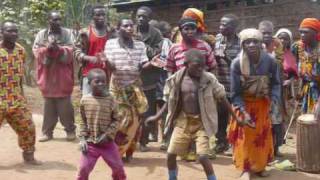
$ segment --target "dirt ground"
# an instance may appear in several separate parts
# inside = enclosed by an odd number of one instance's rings
[[[35,180],[39,179],[46,180],[71,180],[76,178],[79,159],[81,153],[78,149],[78,142],[67,142],[64,140],[65,134],[60,124],[56,128],[54,135],[55,139],[53,141],[42,143],[37,142],[36,147],[36,157],[44,163],[40,166],[27,166],[22,163],[21,151],[17,144],[17,138],[10,126],[6,125],[2,126],[0,132],[1,141],[0,142],[0,180]],[[151,146],[151,151],[145,153],[135,152],[133,161],[125,165],[125,169],[127,174],[128,180],[167,180],[166,159],[166,154],[159,150],[159,144],[154,142]],[[219,180],[233,180],[238,178],[241,173],[233,167],[231,157],[219,156],[212,161],[216,174]],[[178,161],[179,167],[179,180],[202,180],[206,179],[201,166],[197,163],[191,163],[182,161]],[[43,102],[40,93],[34,88],[27,88],[26,91],[30,106],[34,113],[33,119],[36,125],[38,135],[40,134],[40,130],[42,119],[41,115]],[[320,175],[311,174],[296,172],[279,171],[272,167],[267,167],[270,172],[271,176],[263,179],[268,180],[313,180],[320,179]],[[111,171],[100,158],[89,179],[96,180],[111,179]],[[285,158],[295,161],[295,139],[291,139],[281,149],[285,154]],[[78,93],[75,93],[74,104],[77,107]],[[262,179],[260,178],[254,177],[254,179]]]

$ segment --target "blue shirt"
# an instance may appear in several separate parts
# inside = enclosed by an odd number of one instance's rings
[[[266,75],[270,77],[270,91],[271,89],[270,97],[272,101],[279,102],[280,100],[281,88],[279,67],[274,58],[262,51],[261,52],[260,61],[256,67],[253,66],[253,64],[250,64],[250,75]],[[231,100],[232,104],[238,107],[242,110],[244,110],[244,102],[242,98],[242,90],[240,81],[241,73],[240,66],[240,62],[239,55],[237,58],[233,60],[231,67]]]

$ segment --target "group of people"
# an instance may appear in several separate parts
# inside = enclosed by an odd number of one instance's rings
[[[287,114],[286,101],[292,97],[302,101],[302,112],[320,116],[319,86],[320,80],[320,49],[319,45],[320,21],[315,18],[305,18],[299,26],[300,40],[294,42],[292,33],[287,29],[281,28],[275,34],[273,23],[269,21],[263,21],[255,28],[245,29],[238,33],[238,17],[232,14],[225,15],[221,18],[218,35],[214,36],[207,33],[203,12],[194,8],[186,9],[176,28],[171,28],[170,24],[164,21],[151,20],[153,10],[144,6],[137,9],[135,21],[128,18],[120,19],[115,29],[107,25],[105,7],[101,5],[92,7],[92,22],[78,33],[78,37],[74,37],[70,30],[61,26],[62,16],[59,11],[48,12],[48,26],[37,34],[33,47],[37,73],[37,83],[44,98],[44,107],[42,133],[38,140],[44,142],[53,139],[53,132],[58,119],[65,128],[67,141],[76,140],[76,128],[74,120],[74,110],[71,100],[74,84],[74,63],[78,63],[80,67],[79,77],[82,94],[80,105],[81,122],[79,136],[82,155],[77,179],[86,180],[100,155],[112,169],[112,177],[116,180],[126,179],[122,161],[129,162],[132,158],[138,142],[141,152],[149,151],[148,142],[157,141],[159,130],[164,140],[160,148],[167,151],[168,180],[176,180],[178,176],[176,157],[195,152],[209,180],[217,180],[209,158],[213,150],[217,153],[231,152],[236,168],[242,171],[241,178],[250,180],[250,174],[254,173],[260,176],[268,176],[264,168],[276,156],[281,156],[279,149],[283,142],[283,122]],[[5,119],[18,135],[19,145],[23,151],[23,158],[26,163],[36,165],[41,163],[34,158],[35,144],[35,127],[23,93],[22,82],[26,54],[24,48],[17,43],[18,27],[13,21],[4,21],[1,27],[2,39],[0,46],[0,124]],[[295,95],[291,93],[290,89],[294,79],[301,79],[301,91]],[[214,149],[209,146],[210,137],[216,137],[216,145]],[[160,131],[157,119],[162,119]]]

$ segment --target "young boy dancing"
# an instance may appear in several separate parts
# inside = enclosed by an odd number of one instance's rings
[[[205,58],[201,51],[194,49],[190,49],[185,54],[185,63],[186,67],[178,71],[167,80],[164,90],[164,99],[166,102],[158,114],[147,119],[145,123],[147,124],[160,118],[162,112],[168,107],[168,113],[165,126],[164,135],[168,134],[168,132],[173,131],[168,149],[167,162],[169,173],[169,180],[177,180],[177,169],[176,156],[187,153],[189,145],[192,141],[196,141],[196,148],[198,159],[205,171],[208,180],[216,180],[212,165],[208,157],[209,149],[209,137],[213,135],[217,132],[218,123],[217,118],[217,102],[221,106],[226,106],[229,111],[232,112],[231,106],[227,100],[225,91],[223,85],[221,85],[213,74],[205,71]]]
[[[80,126],[80,145],[82,153],[80,161],[80,168],[77,179],[80,180],[87,180],[96,163],[97,159],[101,156],[106,163],[111,167],[113,180],[125,180],[126,176],[124,170],[122,161],[117,146],[113,140],[121,120],[118,117],[117,106],[113,98],[108,92],[106,83],[107,79],[104,71],[100,69],[92,69],[88,74],[88,82],[91,88],[91,94],[85,95],[82,98],[80,104],[80,111],[82,119]]]

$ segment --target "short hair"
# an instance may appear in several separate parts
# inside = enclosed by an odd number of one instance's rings
[[[121,18],[123,19],[119,19],[117,23],[117,29],[119,29],[122,24],[123,21],[126,20],[131,20],[133,23],[133,20],[129,18]]]
[[[12,20],[6,20],[1,23],[0,33],[2,33],[4,29],[4,25],[7,23],[11,23],[17,25],[17,23]]]
[[[137,11],[142,10],[146,11],[150,16],[152,13],[152,11],[150,7],[144,6],[142,6],[138,8]]]
[[[271,27],[273,31],[274,27],[274,26],[272,22],[268,20],[264,20],[259,23],[259,28],[258,26],[259,30],[261,27]]]
[[[97,68],[93,68],[95,69],[91,69],[88,73],[87,77],[88,79],[88,83],[90,84],[92,80],[96,77],[98,76],[96,75],[102,75],[106,77],[106,75],[105,71],[102,71],[104,70]]]
[[[205,55],[198,49],[192,48],[188,50],[187,50],[184,55],[185,57],[185,62],[186,64],[190,62],[205,63]]]
[[[159,28],[159,22],[157,20],[153,19],[149,21],[149,24],[154,27],[157,28]]]
[[[96,4],[92,6],[91,11],[91,16],[95,15],[94,14],[94,10],[99,9],[105,9],[105,6],[101,4]]]
[[[166,21],[160,21],[158,24],[158,29],[159,29],[161,33],[165,33],[171,31],[171,25]]]
[[[236,15],[232,14],[225,14],[225,16],[224,14],[222,18],[226,18],[230,19],[232,24],[236,27],[237,27],[239,23],[239,19]]]
[[[62,12],[58,10],[52,10],[48,12],[47,17],[49,19],[50,19],[52,14],[55,13],[62,15]]]

